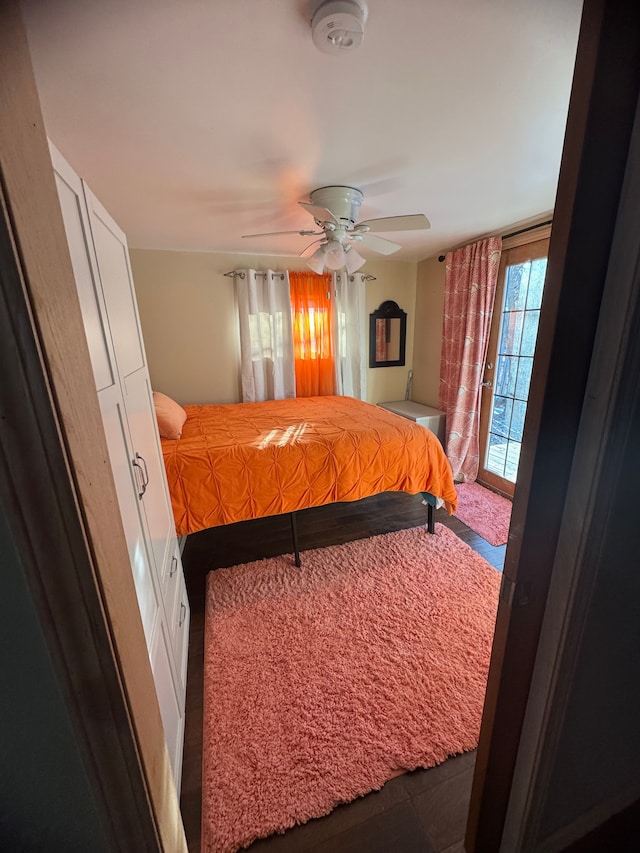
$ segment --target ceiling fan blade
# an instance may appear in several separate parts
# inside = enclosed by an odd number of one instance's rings
[[[356,232],[359,227],[366,226],[372,231],[379,232],[405,231],[416,230],[425,230],[431,228],[430,223],[426,216],[422,214],[416,214],[414,215],[404,215],[372,219],[357,223],[355,227]]]
[[[313,216],[316,221],[323,222],[330,222],[337,225],[340,224],[337,218],[326,208],[309,203],[300,201],[299,204]]]
[[[390,255],[401,249],[401,245],[381,237],[368,233],[358,235],[357,245],[384,255]]]
[[[325,233],[321,231],[305,230],[300,230],[296,231],[290,231],[268,232],[260,233],[256,234],[242,235],[242,238],[248,238],[272,236],[287,235],[297,234],[303,236],[313,236]]]

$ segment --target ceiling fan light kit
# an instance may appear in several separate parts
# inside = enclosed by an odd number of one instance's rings
[[[364,265],[365,259],[351,246],[346,254],[345,261],[345,266],[348,273],[350,274],[354,273]]]
[[[330,240],[324,248],[324,256],[325,266],[331,270],[339,270],[344,267],[346,259],[346,254],[343,245],[337,240]]]
[[[362,43],[368,11],[365,0],[324,0],[314,12],[311,20],[312,38],[315,45],[321,52],[329,54],[337,54],[351,51],[355,49]]]
[[[306,261],[307,266],[314,272],[321,275],[324,271],[325,261],[324,252],[325,246],[320,246]]]
[[[330,240],[329,242],[318,247],[314,253],[306,260],[307,265],[316,273],[321,274],[327,269],[337,271],[345,268],[349,274],[356,272],[365,263],[365,259],[349,244],[344,244],[336,240]]]

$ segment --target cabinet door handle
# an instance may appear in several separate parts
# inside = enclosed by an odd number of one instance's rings
[[[172,578],[175,574],[177,570],[178,566],[178,561],[176,556],[172,557],[170,572],[169,573],[169,577]]]
[[[187,610],[185,605],[182,601],[180,605],[180,610],[179,627],[182,627],[186,617],[186,614]]]
[[[145,476],[145,472],[138,460],[144,461],[140,455],[136,453],[135,457],[132,461],[132,466],[140,471],[140,474],[142,482],[141,490],[138,490],[138,496],[141,500],[145,493],[148,484],[148,480]]]
[[[139,459],[142,464],[143,468],[144,483],[144,487],[145,491],[149,483],[149,476],[146,461],[141,455],[136,452],[136,459]]]

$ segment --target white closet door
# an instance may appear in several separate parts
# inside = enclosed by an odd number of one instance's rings
[[[141,509],[137,496],[140,490],[141,479],[131,461],[131,453],[128,441],[126,414],[119,387],[103,390],[98,394],[112,470],[117,491],[119,507],[122,520],[141,617],[148,649],[150,649],[154,629],[158,616],[159,606],[141,515]]]
[[[83,181],[84,192],[107,312],[108,319],[120,376],[125,376],[146,365],[145,354],[129,260],[128,249],[125,235]]]
[[[173,680],[170,659],[169,645],[165,633],[165,625],[164,621],[159,621],[153,638],[150,653],[151,661],[162,720],[165,732],[165,737],[172,766],[178,796],[180,791],[184,725],[184,715],[181,711]]]
[[[102,318],[105,314],[101,286],[96,264],[91,233],[85,203],[82,182],[54,146],[50,142],[50,151],[71,259],[79,297],[88,346],[97,389],[101,390],[117,384],[117,370],[109,330],[103,323]]]
[[[146,521],[149,543],[153,553],[158,578],[161,588],[170,560],[168,549],[171,541],[175,541],[175,526],[166,481],[166,473],[164,467],[147,368],[143,367],[124,378],[124,396],[128,424],[133,446],[134,456],[141,467],[144,477],[142,503]]]
[[[173,614],[170,620],[171,632],[171,640],[175,662],[178,691],[183,698],[186,692],[187,661],[190,617],[190,611],[183,574],[180,572],[177,576],[177,584],[178,588],[173,607]]]

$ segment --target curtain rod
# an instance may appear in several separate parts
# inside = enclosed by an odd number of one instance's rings
[[[237,277],[244,279],[246,274],[242,271],[237,271],[233,270],[222,274],[226,277]],[[368,274],[361,274],[364,281],[369,281],[377,280],[375,276]],[[283,280],[285,276],[282,272],[280,273],[270,273],[276,276]],[[266,276],[268,272],[261,272],[257,271],[255,276]],[[354,276],[353,274],[349,276],[350,280],[354,281]]]
[[[548,225],[551,225],[553,220],[548,220],[543,222],[532,225],[510,233],[508,234],[502,235],[502,239],[505,240],[509,238],[514,237],[527,232],[541,228]],[[438,256],[438,261],[441,262],[445,261],[446,255],[442,255]]]
[[[547,220],[547,221],[536,224],[513,232],[502,236],[503,240],[543,227],[549,225],[551,225],[553,220]]]
[[[233,270],[235,271],[230,271],[223,274],[226,277],[238,277],[242,279],[246,277],[244,271],[237,271]],[[270,274],[284,280],[284,273],[272,273]],[[270,273],[265,272],[256,271],[256,276],[265,276]]]

